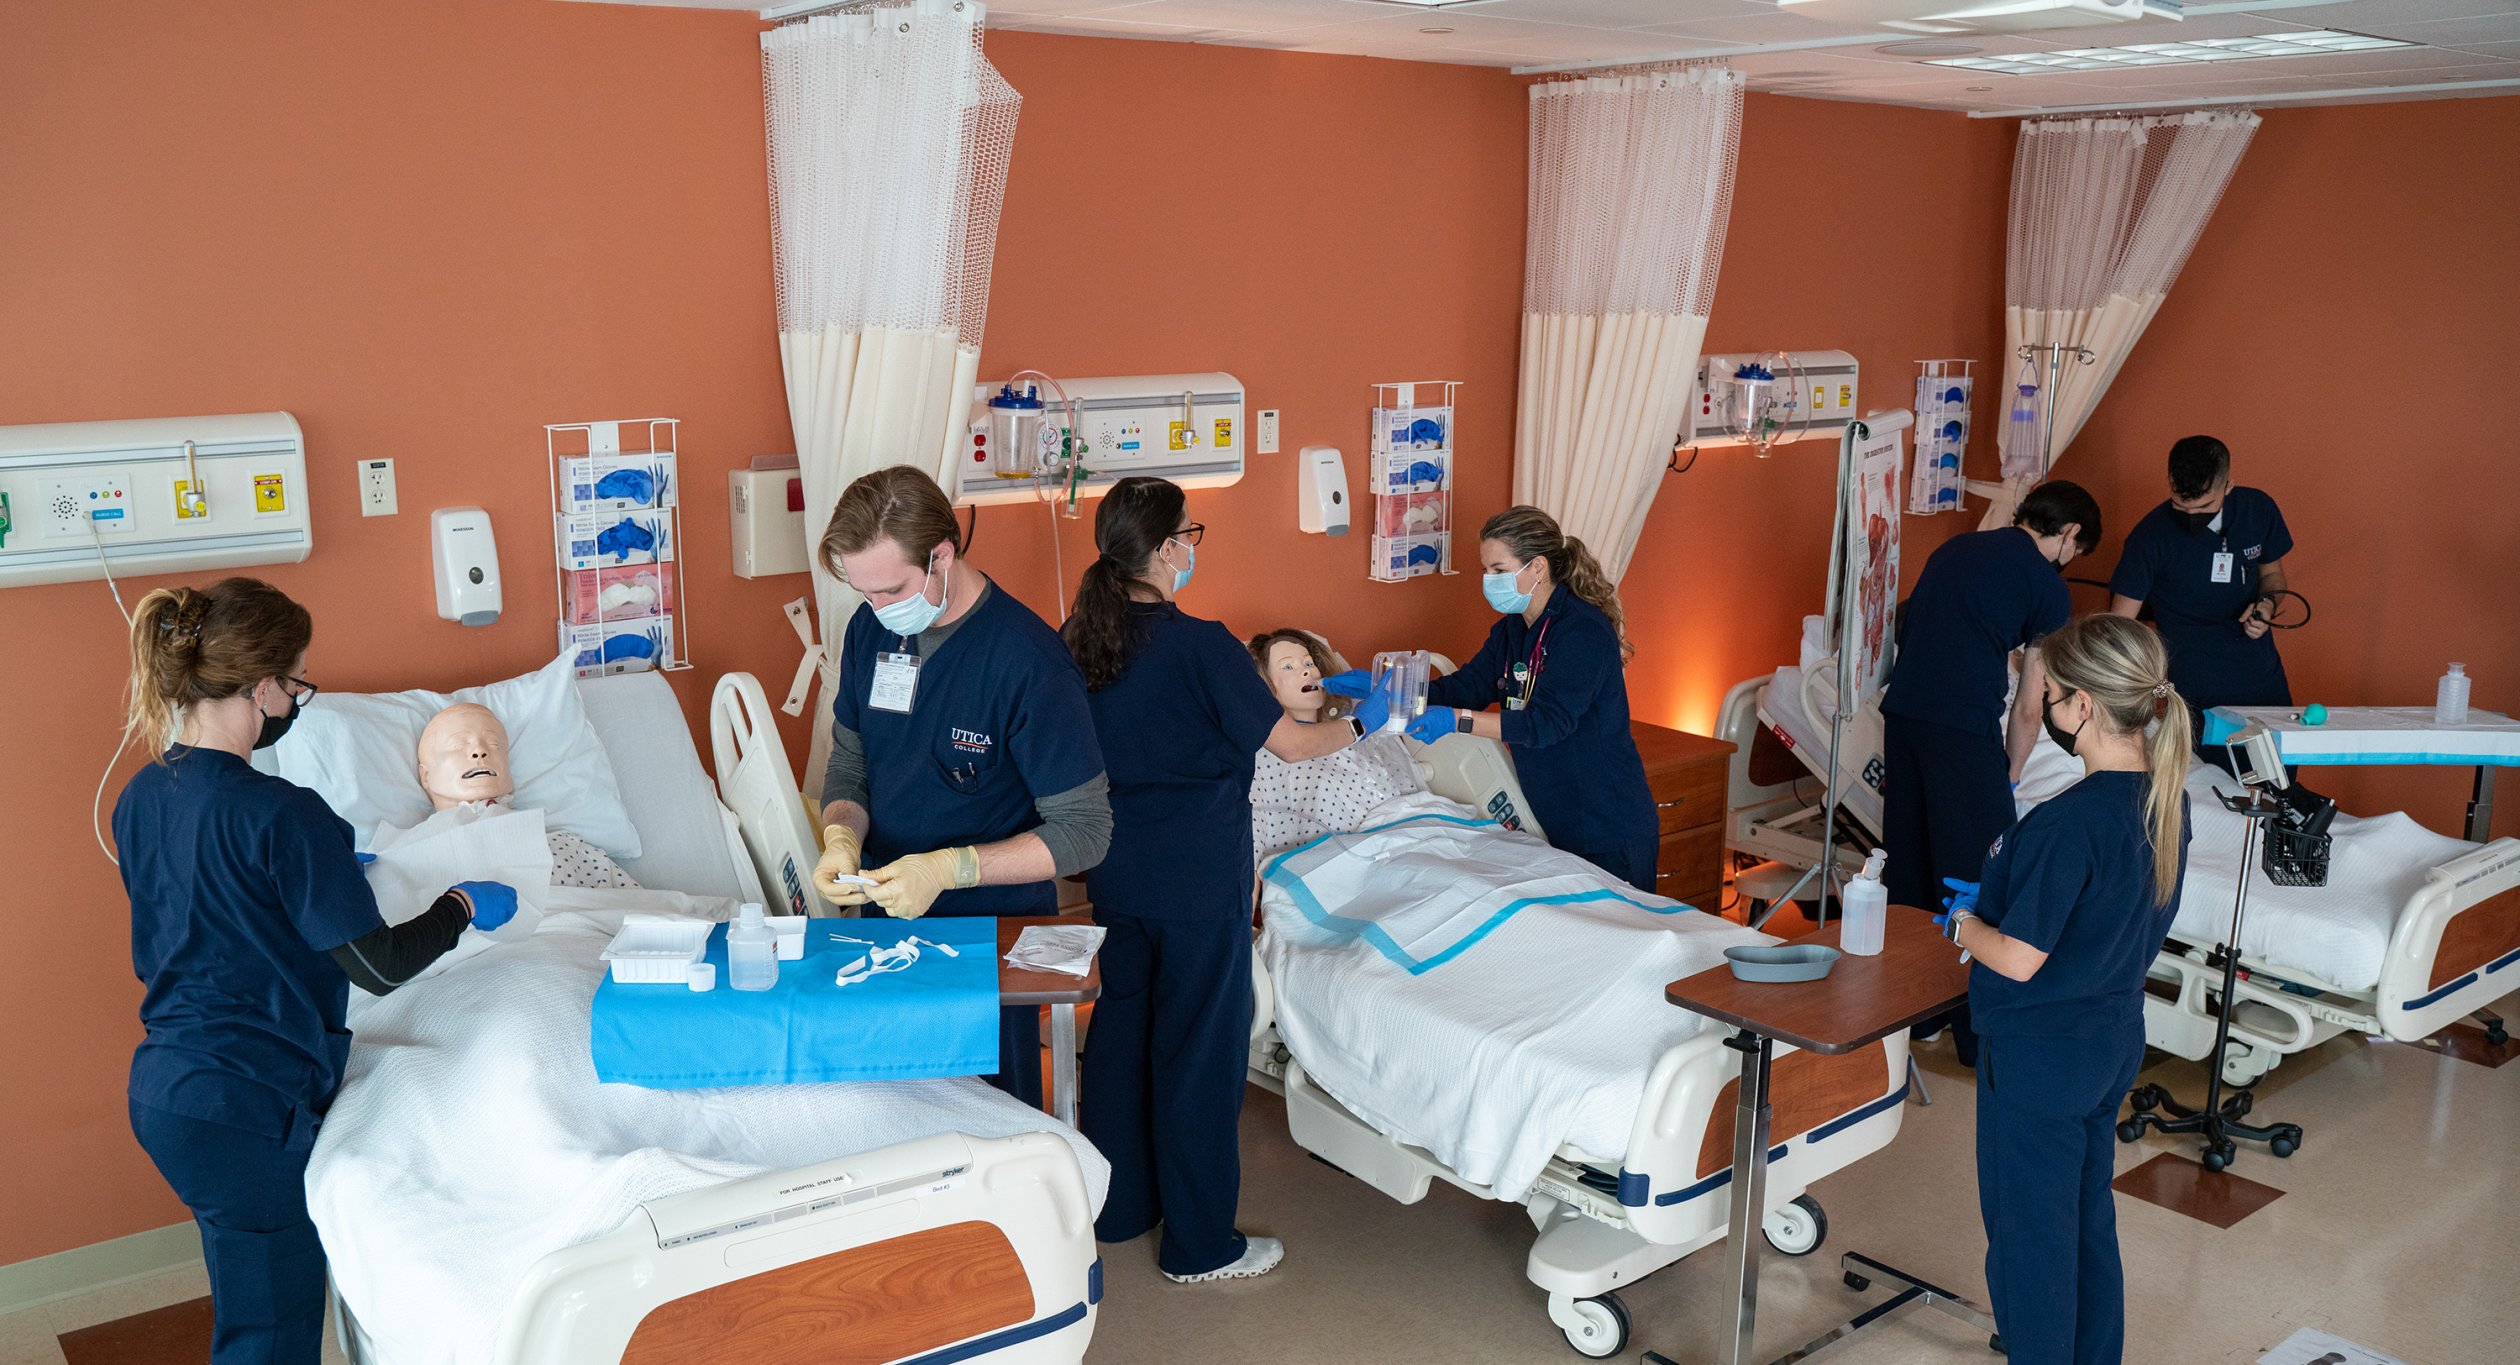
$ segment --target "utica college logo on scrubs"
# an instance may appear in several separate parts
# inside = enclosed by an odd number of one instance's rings
[[[994,744],[993,738],[981,732],[949,726],[949,739],[951,745],[956,751],[975,754],[986,754]]]

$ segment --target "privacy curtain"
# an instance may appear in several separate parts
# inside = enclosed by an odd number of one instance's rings
[[[1624,574],[1684,419],[1713,296],[1728,218],[1743,105],[1743,78],[1727,66],[1703,65],[1542,83],[1530,89],[1527,256],[1514,473],[1514,498],[1546,509],[1593,551],[1614,581]]]
[[[2026,120],[2019,132],[2010,198],[2006,296],[2006,346],[2002,370],[2008,385],[2021,368],[2020,347],[2038,346],[2038,383],[2050,384],[2044,348],[2054,341],[2091,350],[2090,364],[2065,355],[2052,389],[2052,438],[2018,450],[2013,443],[2029,439],[2006,424],[1999,439],[2006,477],[1981,526],[2007,525],[2020,495],[2042,478],[2043,452],[2060,458],[2089,417],[2165,299],[2261,119],[2246,110],[2145,118]]]
[[[975,385],[997,224],[1020,98],[983,56],[983,7],[972,0],[890,0],[869,7],[787,23],[761,35],[780,347],[802,478],[809,559],[842,489],[876,467],[910,463],[946,481]],[[836,682],[838,641],[859,598],[815,564],[812,571],[821,636],[828,647],[817,692],[818,713]],[[820,771],[829,738],[818,724],[807,781]]]

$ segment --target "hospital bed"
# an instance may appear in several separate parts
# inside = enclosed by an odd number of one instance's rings
[[[1525,1273],[1547,1296],[1547,1313],[1577,1351],[1601,1358],[1621,1352],[1630,1322],[1616,1289],[1723,1238],[1728,1221],[1738,1055],[1717,1029],[1663,1003],[1662,985],[1693,969],[1625,968],[1613,954],[1576,964],[1596,996],[1616,989],[1638,1035],[1660,1040],[1625,1058],[1578,1057],[1612,1077],[1584,1107],[1594,1130],[1545,1153],[1536,1175],[1476,1178],[1405,1135],[1409,1125],[1390,1121],[1394,1108],[1422,1108],[1416,1083],[1434,1075],[1460,1089],[1472,1084],[1433,1065],[1408,1073],[1346,1056],[1354,1022],[1333,1006],[1303,1029],[1303,998],[1339,998],[1384,1017],[1373,1029],[1470,1054],[1512,1050],[1475,1017],[1578,1009],[1546,981],[1531,988],[1528,1001],[1490,999],[1497,967],[1537,942],[1539,958],[1581,953],[1587,929],[1575,915],[1541,923],[1519,944],[1503,933],[1476,946],[1488,975],[1421,992],[1406,973],[1332,975],[1356,969],[1272,935],[1290,904],[1281,866],[1264,877],[1262,949],[1256,952],[1251,1080],[1284,1096],[1290,1132],[1300,1146],[1402,1203],[1418,1203],[1438,1179],[1480,1197],[1523,1203],[1538,1232]],[[1888,1144],[1900,1127],[1907,1074],[1906,1040],[1900,1036],[1839,1058],[1786,1050],[1775,1062],[1774,1146],[1763,1224],[1770,1243],[1789,1255],[1809,1254],[1825,1238],[1825,1216],[1805,1188]],[[1475,841],[1511,841],[1500,862],[1579,861],[1537,843],[1504,749],[1491,741],[1451,736],[1427,750],[1431,791],[1454,805],[1415,815]],[[1672,942],[1708,937],[1705,962],[1720,962],[1720,944],[1772,940],[1660,898],[1632,893],[1668,915]],[[1523,823],[1521,833],[1475,818]],[[1313,983],[1281,974],[1314,973]]]
[[[605,936],[602,914],[551,914],[531,939],[490,949],[365,1005],[349,1082],[325,1127],[309,1194],[335,1273],[344,1353],[375,1365],[684,1362],[1078,1361],[1094,1329],[1102,1275],[1090,1229],[1107,1169],[1078,1135],[971,1080],[658,1092],[593,1082],[583,1023]],[[802,899],[788,819],[802,809],[749,807],[740,821],[713,792],[670,686],[656,673],[582,679],[577,690],[645,849],[622,865],[651,892],[553,893],[554,913],[625,896],[694,907],[762,897],[761,868],[772,871],[792,907]],[[763,782],[794,790],[759,685],[739,673],[720,680],[711,707],[721,775],[743,764]],[[512,1229],[507,1208],[455,1205],[447,1184],[573,1161],[600,1174]],[[484,1095],[455,1098],[418,1078],[436,1054],[484,1074]],[[574,1018],[575,1037],[519,1037],[509,1023]],[[461,1127],[468,1106],[490,1110],[495,1142]],[[641,1120],[692,1139],[680,1149]],[[584,1076],[544,1088],[537,1077]]]
[[[2474,844],[2431,833],[2400,812],[2376,817],[2338,817],[2328,886],[2284,889],[2253,878],[2229,1043],[2220,1065],[2229,1084],[2252,1085],[2282,1060],[2349,1031],[2416,1042],[2520,988],[2520,839]],[[1728,797],[1733,846],[1808,865],[1817,858],[1816,807],[1825,774],[1831,669],[1786,668],[1728,691],[1719,729],[1741,747]],[[2211,794],[2219,772],[2200,765],[2188,777],[2194,836],[2180,915],[2150,974],[2146,1007],[2147,1042],[2169,1053],[2202,1062],[2212,1054],[2222,986],[2220,949],[2238,880],[2239,825]],[[1878,698],[1867,698],[1841,744],[1841,770],[1857,785],[1841,809],[1868,840],[1880,830],[1877,781],[1864,801],[1864,773],[1878,770]],[[2080,765],[2042,736],[2034,748],[2016,804],[2023,810],[2079,779]],[[1765,736],[1762,753],[1782,748],[1803,762],[1809,776],[1797,783],[1750,771],[1749,757]]]

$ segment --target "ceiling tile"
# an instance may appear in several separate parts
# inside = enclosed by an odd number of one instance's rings
[[[1878,33],[1872,26],[1827,24],[1792,13],[1778,12],[1769,7],[1763,14],[1755,7],[1744,7],[1744,12],[1731,17],[1660,23],[1641,30],[1681,38],[1713,38],[1741,42],[1783,42]],[[1883,33],[1883,42],[1922,35]]]
[[[1711,19],[1729,17],[1746,8],[1742,0],[1498,0],[1453,13],[1473,13],[1495,17],[1615,29],[1642,28],[1699,17]]]
[[[2468,44],[2461,44],[2457,50],[2515,61],[2520,61],[2520,41]]]
[[[2436,21],[2391,23],[2367,30],[2384,36],[2400,38],[2441,46],[2520,41],[2520,12],[2489,16],[2461,18]],[[2496,0],[2509,5],[2514,0]]]
[[[1389,8],[1351,0],[1215,0],[1086,0],[1064,0],[1064,12],[1109,20],[1179,24],[1254,33],[1268,33],[1370,19],[1389,13]]]

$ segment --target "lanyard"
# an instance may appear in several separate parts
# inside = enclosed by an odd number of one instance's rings
[[[1505,684],[1512,694],[1507,700],[1511,709],[1521,709],[1527,706],[1534,694],[1545,659],[1545,637],[1555,617],[1544,617],[1534,637],[1526,662],[1513,668],[1511,677]]]

